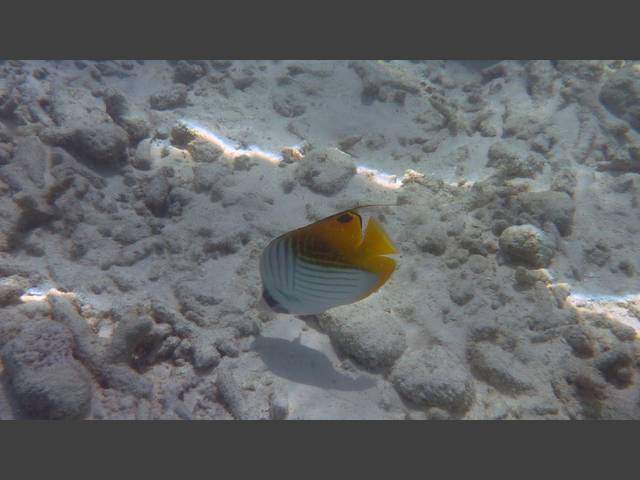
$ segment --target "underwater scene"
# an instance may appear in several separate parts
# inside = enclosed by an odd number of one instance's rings
[[[640,419],[640,61],[560,60],[507,61],[121,60],[0,61],[0,419],[387,420]]]

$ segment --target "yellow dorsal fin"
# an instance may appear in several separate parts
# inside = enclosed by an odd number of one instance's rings
[[[359,250],[364,257],[373,256],[397,253],[397,250],[379,222],[375,218],[371,217],[368,222],[363,240]]]

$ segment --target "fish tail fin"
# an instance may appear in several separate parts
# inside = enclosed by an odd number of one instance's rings
[[[373,256],[397,253],[397,250],[379,222],[375,218],[371,217],[368,222],[363,241],[360,247],[361,254],[367,257]]]
[[[369,259],[365,268],[369,271],[376,274],[378,278],[376,283],[366,296],[367,296],[376,291],[386,283],[396,268],[396,261],[390,257],[380,256],[376,256]]]

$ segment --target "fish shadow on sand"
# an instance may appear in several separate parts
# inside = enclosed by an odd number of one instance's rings
[[[298,339],[291,341],[279,338],[258,336],[251,345],[252,350],[256,351],[271,372],[278,376],[294,382],[314,386],[325,389],[331,389],[345,391],[359,391],[369,389],[375,385],[375,380],[364,376],[353,378],[338,372],[325,354],[317,350],[302,345]]]

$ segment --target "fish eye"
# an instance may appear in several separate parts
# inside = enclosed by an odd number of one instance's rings
[[[344,213],[336,219],[338,222],[342,223],[346,223],[350,222],[353,218],[353,216],[352,215],[348,213]]]

